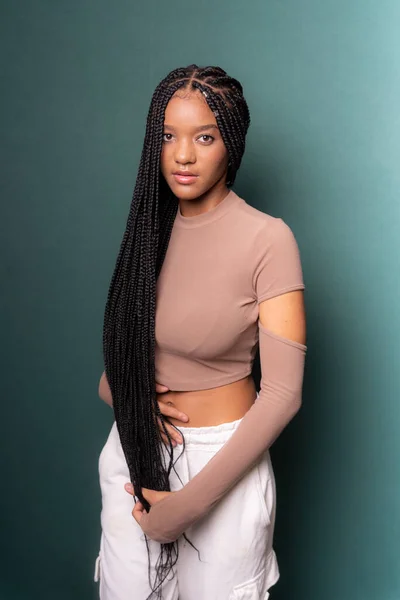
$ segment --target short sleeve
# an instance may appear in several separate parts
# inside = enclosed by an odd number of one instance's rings
[[[304,289],[303,273],[298,245],[290,227],[281,218],[272,218],[257,236],[256,251],[256,266],[253,278],[253,288],[258,304],[265,300],[291,291]]]

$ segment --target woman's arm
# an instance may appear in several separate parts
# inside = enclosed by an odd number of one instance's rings
[[[237,429],[227,442],[198,474],[179,491],[152,506],[149,513],[144,513],[140,523],[143,530],[150,538],[164,543],[174,541],[192,524],[207,513],[244,475],[255,463],[266,449],[269,448],[300,408],[305,354],[305,323],[303,297],[303,292],[295,291],[264,302],[260,306],[260,355],[262,374],[260,395],[257,400],[243,418]]]
[[[98,394],[100,398],[110,406],[112,407],[113,405],[113,401],[111,392],[105,372],[104,370],[103,373],[100,379],[98,390]]]
[[[144,513],[140,521],[141,528],[150,538],[164,543],[174,541],[192,524],[207,513],[246,473],[272,444],[297,412],[301,404],[303,376],[306,349],[305,342],[305,318],[302,273],[297,245],[289,228],[279,219],[266,241],[266,248],[258,263],[254,278],[254,283],[259,305],[259,346],[262,378],[259,397],[246,414],[231,437],[198,474],[179,491],[172,494],[152,506],[149,513]]]

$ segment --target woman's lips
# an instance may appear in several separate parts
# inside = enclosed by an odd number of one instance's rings
[[[194,183],[196,181],[197,177],[196,175],[186,175],[176,174],[174,173],[173,175],[175,179],[178,183],[183,184],[185,185]]]

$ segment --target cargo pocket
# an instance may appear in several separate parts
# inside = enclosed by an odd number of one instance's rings
[[[229,600],[268,600],[269,596],[269,592],[264,590],[265,569],[263,569],[256,577],[242,584],[235,586],[232,592],[229,597]]]
[[[256,489],[257,489],[263,523],[264,527],[268,528],[271,524],[275,510],[276,497],[274,476],[270,459],[269,452],[267,451],[259,462],[254,468],[255,480]]]

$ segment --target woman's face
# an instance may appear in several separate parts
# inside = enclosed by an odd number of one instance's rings
[[[170,100],[166,108],[164,121],[163,144],[161,156],[161,171],[167,183],[177,198],[184,200],[196,199],[218,184],[225,188],[225,184],[229,158],[213,113],[200,92],[188,92],[184,90],[176,93]],[[193,175],[179,177],[179,172]]]

